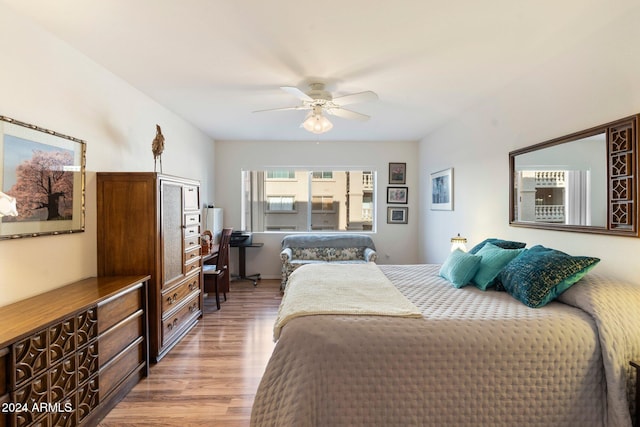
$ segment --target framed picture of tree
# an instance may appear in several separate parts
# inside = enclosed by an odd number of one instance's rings
[[[86,144],[82,140],[0,115],[0,198],[11,203],[12,209],[0,212],[0,240],[56,234],[66,234],[85,231],[85,166]]]

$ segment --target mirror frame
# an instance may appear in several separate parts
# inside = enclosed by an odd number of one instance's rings
[[[638,165],[638,125],[640,118],[640,113],[615,121],[516,150],[509,152],[509,222],[511,226],[543,229],[638,237],[638,211],[637,204],[639,200],[637,169]],[[607,193],[607,225],[603,227],[534,222],[525,222],[517,221],[515,217],[515,160],[516,156],[595,135],[606,132]]]

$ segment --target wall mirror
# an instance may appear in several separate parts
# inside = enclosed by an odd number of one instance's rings
[[[640,115],[630,117],[517,150],[509,152],[510,176],[510,224],[514,226],[631,236],[638,237],[637,211],[638,193],[638,180],[636,174],[638,150],[638,119]]]
[[[56,234],[65,234],[85,231],[85,142],[75,138],[6,117],[0,115],[0,240]]]

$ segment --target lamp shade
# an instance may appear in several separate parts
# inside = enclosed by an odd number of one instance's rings
[[[451,250],[452,252],[458,249],[462,250],[462,251],[466,252],[467,250],[466,246],[467,240],[465,237],[461,237],[459,233],[458,232],[457,236],[452,237],[451,240]]]
[[[332,129],[333,125],[322,113],[321,108],[314,108],[314,110],[308,114],[305,120],[302,125],[307,131],[317,134],[321,134],[326,132]]]

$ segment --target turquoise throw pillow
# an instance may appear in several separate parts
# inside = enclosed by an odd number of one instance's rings
[[[526,243],[514,241],[505,240],[494,238],[488,238],[473,247],[469,252],[471,254],[476,254],[486,243],[491,243],[501,248],[506,249],[520,249],[525,247]]]
[[[478,270],[473,278],[472,283],[481,290],[485,290],[494,284],[494,280],[505,266],[527,249],[504,249],[491,243],[487,243],[475,254],[482,257]]]
[[[515,298],[530,307],[537,308],[546,305],[579,280],[591,270],[601,260],[597,258],[584,256],[572,256],[557,250],[538,245],[531,248],[509,263],[501,272],[498,277],[505,290]]]
[[[457,289],[467,285],[475,275],[480,265],[481,256],[466,253],[457,248],[455,251],[451,252],[439,271],[439,275],[452,283]]]

